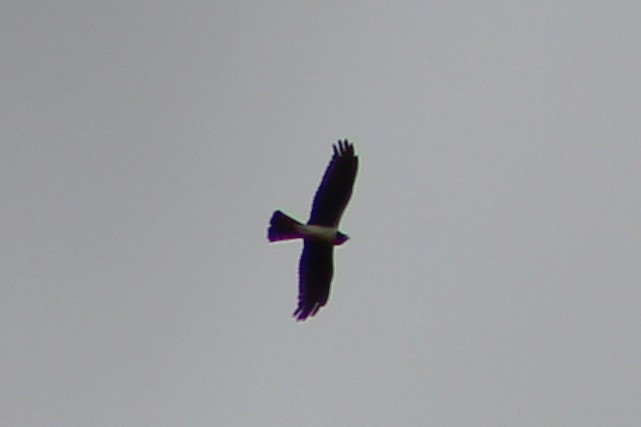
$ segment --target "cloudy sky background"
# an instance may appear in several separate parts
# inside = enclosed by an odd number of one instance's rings
[[[6,2],[0,4],[0,360],[0,424],[10,426],[389,426],[393,425],[484,426],[638,426],[641,415],[641,170],[640,7],[631,2],[570,1],[566,2],[330,2],[260,1],[168,2]],[[290,317],[296,303],[299,243],[267,245],[266,223],[276,207],[304,220],[336,139],[354,140],[361,164],[355,192],[341,228],[353,238],[338,251],[331,303],[310,321],[299,325]]]

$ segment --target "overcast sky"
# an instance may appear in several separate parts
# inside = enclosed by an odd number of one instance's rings
[[[641,88],[640,7],[631,1],[429,2],[182,1],[38,2],[4,0],[0,6],[0,424],[8,426],[512,426],[638,426],[641,419]],[[268,245],[265,227],[274,208],[306,221],[313,196],[338,137],[353,140],[360,159],[359,177],[341,229],[352,238],[336,252],[336,272],[329,305],[307,323],[294,322],[300,242]]]

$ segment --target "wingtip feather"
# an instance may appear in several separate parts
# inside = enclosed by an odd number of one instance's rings
[[[318,301],[311,307],[304,307],[300,306],[294,311],[293,316],[297,322],[303,322],[309,318],[315,316],[322,306]]]
[[[341,140],[339,139],[336,144],[333,144],[333,151],[335,157],[354,157],[354,147],[353,143],[350,143],[348,139]]]

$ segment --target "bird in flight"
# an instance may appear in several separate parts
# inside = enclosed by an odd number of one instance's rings
[[[310,217],[306,225],[277,210],[273,213],[268,230],[268,241],[273,242],[295,239],[303,239],[303,249],[299,264],[299,289],[298,306],[293,315],[298,322],[316,314],[320,308],[326,305],[330,292],[330,285],[333,275],[333,246],[340,246],[350,238],[338,230],[339,223],[351,196],[358,166],[358,159],[354,152],[354,146],[347,140],[339,141],[333,147],[333,156],[326,170],[313,202]]]

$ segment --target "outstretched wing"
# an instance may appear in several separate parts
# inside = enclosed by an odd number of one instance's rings
[[[326,170],[321,183],[316,193],[310,215],[309,224],[328,226],[337,226],[352,194],[353,187],[358,167],[358,159],[355,155],[353,146],[348,140],[340,141],[333,146],[334,154]]]
[[[315,315],[322,306],[326,305],[330,292],[330,285],[333,274],[333,245],[310,240],[305,240],[299,266],[299,300],[298,307],[293,314],[297,321],[304,321],[307,317]]]

